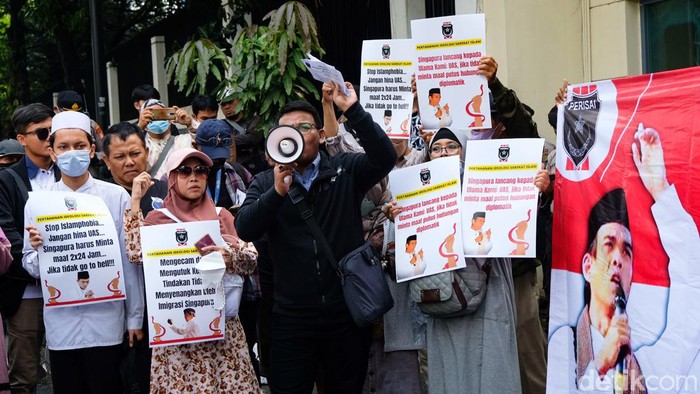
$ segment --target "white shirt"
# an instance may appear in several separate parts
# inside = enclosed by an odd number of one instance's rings
[[[413,252],[409,253],[405,252],[408,256],[407,258],[409,261],[415,257],[415,264],[412,264],[409,262],[401,264],[396,263],[396,268],[397,272],[396,274],[398,279],[404,279],[416,276],[423,274],[426,268],[426,264],[424,260],[417,252]]]
[[[483,231],[470,229],[466,231],[468,231],[472,234],[469,240],[464,246],[465,250],[465,254],[470,255],[487,255],[490,251],[492,249],[492,245],[490,240]],[[477,242],[476,239],[478,236],[483,234],[482,242]]]
[[[174,136],[175,139],[173,144],[166,154],[167,155],[153,178],[162,180],[162,178],[167,174],[167,161],[169,156],[175,151],[184,148],[192,148],[192,144],[193,140],[190,134],[186,134]],[[161,140],[154,139],[150,134],[146,133],[145,142],[146,140],[146,146],[149,150],[147,168],[149,172],[158,160],[170,136],[170,135]]]
[[[449,127],[452,123],[452,119],[449,113],[443,107],[439,105],[435,106],[429,105],[429,113],[427,117],[421,117],[421,122],[425,130],[437,130],[442,127]],[[442,111],[441,117],[437,118],[436,114],[441,108]]]
[[[122,344],[125,327],[129,329],[142,329],[144,305],[144,282],[142,268],[129,262],[126,256],[123,227],[123,213],[130,205],[130,197],[122,187],[94,179],[90,176],[85,184],[75,191],[102,197],[110,211],[118,233],[123,265],[123,278],[127,297],[126,301],[118,301],[59,308],[44,308],[44,318],[47,345],[50,350],[65,350]],[[33,277],[40,278],[38,252],[30,245],[26,229],[24,233],[23,266]],[[50,187],[49,190],[62,191],[74,191],[60,181]],[[27,206],[25,210],[25,225],[36,225],[30,218],[35,216]]]
[[[635,331],[642,331],[657,326],[656,321],[665,318],[657,313],[643,314],[629,324],[632,330],[631,345],[650,393],[683,392],[694,392],[700,386],[697,358],[700,358],[700,307],[697,302],[700,298],[700,256],[697,252],[700,248],[700,237],[693,219],[685,210],[681,204],[674,186],[670,186],[660,194],[659,199],[651,208],[663,247],[669,258],[668,270],[670,283],[666,315],[666,325],[655,342],[643,346],[635,341],[640,335],[635,336]],[[580,387],[576,390],[576,360],[572,327],[567,325],[557,329],[552,335],[549,346],[549,367],[547,377],[548,393],[580,393],[584,392],[611,393],[613,384],[611,371],[601,378],[592,364],[588,366],[582,378],[589,388]],[[592,348],[594,353],[602,346],[603,336],[591,327]],[[664,301],[662,294],[666,289],[660,288],[658,297],[645,300],[647,304]],[[671,384],[673,380],[681,381],[677,388]],[[630,291],[630,302],[636,294]],[[687,388],[683,379],[687,379],[690,384]],[[698,387],[692,384],[696,379]]]
[[[176,327],[171,324],[171,329],[178,334],[183,336],[183,338],[194,338],[200,336],[199,332],[199,328],[196,322],[194,317],[188,321],[183,328]]]

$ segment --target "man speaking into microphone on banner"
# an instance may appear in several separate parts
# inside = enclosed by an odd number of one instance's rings
[[[700,346],[700,333],[697,326],[700,321],[700,309],[688,303],[695,303],[700,297],[700,259],[697,253],[700,242],[697,228],[692,218],[682,206],[675,187],[667,179],[661,140],[657,131],[639,124],[631,147],[633,159],[643,185],[654,200],[651,210],[664,249],[669,258],[668,271],[670,283],[666,308],[666,324],[655,341],[635,346],[632,333],[642,333],[650,327],[643,321],[630,322],[626,313],[627,300],[633,299],[632,282],[634,264],[633,243],[630,224],[634,225],[635,212],[628,212],[625,192],[621,187],[608,191],[591,209],[588,224],[588,245],[581,262],[584,284],[584,304],[576,325],[555,328],[550,341],[550,363],[566,363],[561,367],[566,373],[548,373],[547,392],[618,392],[622,393],[679,392],[694,388],[686,387],[693,372],[692,366]],[[661,384],[669,377],[676,377],[675,385]],[[647,300],[642,303],[664,301],[660,300]],[[645,316],[650,319],[661,316]]]

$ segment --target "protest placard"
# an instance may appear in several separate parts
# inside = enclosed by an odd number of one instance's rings
[[[397,283],[449,270],[466,267],[462,252],[460,203],[459,202],[460,188],[459,180],[460,174],[458,157],[449,157],[398,170],[392,171],[389,176],[391,190],[397,202],[403,209],[395,219],[396,259],[396,273]]]
[[[410,122],[412,111],[413,95],[411,91],[411,74],[413,70],[413,44],[411,39],[397,39],[393,40],[363,40],[360,96],[360,101],[365,109],[387,134],[391,138],[399,138],[408,139],[410,135]]]
[[[477,74],[480,58],[485,55],[485,19],[483,13],[470,15],[448,16],[411,21],[411,32],[415,46],[416,66],[416,80],[421,120],[425,130],[436,130],[442,127],[459,130],[491,128],[491,121],[487,79]]]
[[[113,219],[108,208],[100,197],[81,193],[50,191],[36,191],[30,193],[25,209],[30,214],[29,221],[34,223],[42,238],[43,243],[38,249],[38,257],[44,303],[46,308],[66,307],[103,302],[126,300],[122,277],[122,256],[119,240]]]
[[[211,284],[197,268],[201,257],[195,243],[209,235],[216,245],[222,245],[218,220],[211,221],[176,223],[141,227],[141,237],[149,329],[148,338],[150,347],[156,347],[187,343],[221,340],[224,336],[224,291],[222,283]]]
[[[534,257],[535,251],[537,208],[539,191],[534,185],[534,178],[540,166],[544,139],[499,139],[497,140],[476,140],[468,141],[466,147],[464,176],[462,194],[463,203],[462,207],[464,252],[466,256],[479,257],[505,257],[509,256]]]

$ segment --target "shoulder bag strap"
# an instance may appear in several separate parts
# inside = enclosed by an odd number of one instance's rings
[[[302,218],[306,223],[310,229],[314,237],[336,272],[341,276],[337,261],[334,256],[331,248],[326,238],[315,219],[313,215],[313,212],[305,200],[304,195],[299,186],[293,184],[290,188],[288,194],[296,207],[299,211]]]
[[[161,208],[156,210],[162,213],[177,223],[181,223],[182,221],[178,218],[166,208]]]
[[[24,199],[24,201],[28,201],[28,190],[24,182],[21,178],[17,172],[10,168],[6,168],[5,172],[6,171],[14,178],[18,188]]]
[[[161,153],[158,159],[154,165],[149,172],[150,176],[155,177],[155,175],[158,171],[162,165],[164,161],[167,156],[167,154],[174,144],[175,138],[173,135],[170,135],[168,140]]]

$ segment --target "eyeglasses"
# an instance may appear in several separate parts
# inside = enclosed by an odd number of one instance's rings
[[[314,124],[307,122],[303,122],[296,125],[290,125],[293,127],[297,129],[304,135],[305,135],[312,131],[312,130],[318,128]]]
[[[206,140],[198,137],[197,136],[196,141],[199,145],[210,146],[219,146],[230,147],[232,142],[231,137],[222,137],[218,134]]]
[[[49,136],[50,132],[50,128],[40,128],[30,132],[26,132],[21,134],[28,135],[36,135],[37,138],[42,141],[46,140]]]
[[[175,170],[181,177],[186,178],[190,176],[194,171],[195,177],[207,177],[210,171],[209,167],[203,165],[199,165],[194,167],[191,167],[183,165],[175,169]]]
[[[431,147],[430,154],[433,155],[439,155],[444,151],[449,155],[451,155],[456,154],[459,150],[460,146],[459,145],[455,143],[451,143],[444,147],[439,146],[435,145],[436,146]]]

